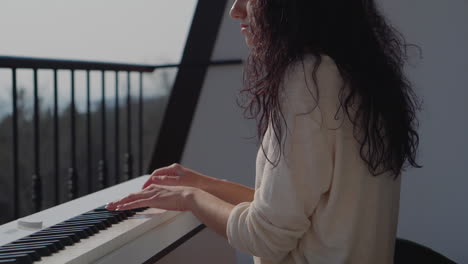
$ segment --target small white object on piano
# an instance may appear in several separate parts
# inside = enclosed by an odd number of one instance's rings
[[[33,217],[26,217],[17,220],[17,224],[18,228],[28,230],[38,231],[38,230],[42,229],[43,223],[44,222],[40,219],[37,219]]]

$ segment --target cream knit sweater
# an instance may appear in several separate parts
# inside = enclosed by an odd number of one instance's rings
[[[300,263],[323,264],[353,263],[360,264],[393,264],[393,255],[398,216],[400,185],[400,180],[394,180],[391,175],[372,176],[360,156],[359,145],[353,135],[353,126],[341,109],[336,116],[339,105],[339,92],[342,82],[335,64],[329,57],[324,56],[317,73],[318,89],[311,76],[314,59],[311,55],[290,67],[284,82],[285,89],[281,99],[283,113],[286,120],[284,152],[278,165],[274,167],[266,159],[261,148],[258,152],[256,166],[256,189],[253,202],[241,203],[234,208],[228,219],[227,234],[229,242],[232,246],[254,256],[255,263]],[[262,145],[270,160],[275,161],[278,156],[278,145],[270,127],[263,140]]]

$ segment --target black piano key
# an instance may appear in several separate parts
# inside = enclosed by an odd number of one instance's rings
[[[124,210],[126,211],[117,211],[115,212],[120,212],[125,214],[129,217],[135,215],[136,213],[136,212],[128,210]]]
[[[4,246],[10,246],[29,245],[50,245],[50,246],[53,250],[54,248],[58,250],[62,249],[66,246],[61,241],[57,239],[52,239],[54,240],[40,241],[29,242],[26,240],[24,240],[19,243],[14,243],[16,244],[11,243]]]
[[[132,216],[135,215],[135,212],[129,211],[100,211],[94,212],[96,211],[92,211],[84,214],[115,214],[121,215],[127,218]]]
[[[68,241],[76,242],[80,241],[80,240],[79,236],[78,236],[72,232],[65,232],[62,234],[58,234],[44,235],[36,236],[32,237],[28,236],[22,238],[11,242],[11,244],[18,243],[22,241],[32,241],[30,242],[36,241],[40,242],[41,241],[60,240],[61,242]]]
[[[83,224],[89,223],[96,224],[94,223],[99,223],[105,225],[106,227],[110,227],[112,224],[111,222],[105,219],[92,219],[86,220],[88,219],[84,219],[70,220],[72,219],[61,222],[64,223],[85,223]]]
[[[128,217],[127,213],[121,212],[92,212],[84,215],[111,215],[119,219],[120,220],[124,220],[128,218]]]
[[[95,217],[106,217],[119,219],[123,219],[121,216],[120,218],[118,213],[99,212],[86,212],[88,213],[83,214],[73,217],[74,218],[78,218]]]
[[[53,253],[45,246],[34,246],[30,247],[23,247],[4,249],[0,248],[0,254],[3,253],[19,252],[24,251],[33,251],[37,252],[40,256],[49,256]]]
[[[81,230],[81,229],[85,230],[91,234],[89,235],[92,235],[100,232],[98,228],[96,226],[92,225],[85,225],[81,226],[64,227],[60,228],[48,228],[40,231],[40,232],[44,231],[61,230]]]
[[[91,215],[125,215],[125,213],[112,211],[90,211],[86,212],[80,215],[80,216]]]
[[[53,230],[50,230],[37,232],[30,235],[28,236],[31,237],[43,236],[52,235],[60,235],[66,233],[72,233],[77,235],[80,239],[87,238],[92,234],[84,229],[57,229]]]
[[[122,212],[95,212],[91,211],[83,214],[80,216],[97,216],[110,215],[115,216],[121,220],[127,219],[128,217],[126,213]]]
[[[110,210],[106,209],[106,205],[104,205],[99,207],[98,207],[93,210],[96,211],[116,211],[114,210]],[[149,208],[150,207],[142,207],[140,208],[136,208],[128,210],[128,211],[132,211],[139,212],[143,211]]]
[[[112,224],[116,224],[116,223],[120,222],[119,218],[115,216],[108,215],[107,217],[106,215],[100,216],[91,216],[87,215],[85,216],[80,216],[74,217],[70,219],[69,220],[99,220],[104,219],[108,221]],[[66,223],[68,220],[66,222],[65,220]]]
[[[105,206],[100,206],[102,207],[99,207],[93,210],[95,212],[122,212],[126,214],[127,216],[131,216],[135,214],[135,211],[130,210],[126,210],[122,211],[116,210],[111,211],[106,209]]]
[[[18,260],[14,259],[0,259],[0,263],[3,264],[15,264],[20,263]]]
[[[53,253],[57,252],[59,249],[63,249],[64,245],[57,240],[52,240],[48,241],[36,242],[31,242],[23,241],[19,243],[12,244],[8,244],[1,247],[5,249],[14,248],[26,247],[41,246],[45,246]]]
[[[104,205],[99,207],[98,207],[93,210],[96,211],[110,211],[106,209],[106,206],[108,205]]]
[[[131,209],[131,211],[137,212],[141,212],[146,210],[150,207],[143,207],[139,208]]]
[[[129,217],[135,215],[136,213],[136,212],[128,210],[124,210],[126,211],[117,211],[115,212],[120,212],[125,214]]]
[[[145,207],[137,208],[126,210],[109,210],[105,208],[101,207],[95,209],[92,211],[99,212],[117,212],[127,212],[125,211],[132,212],[140,212],[145,210],[149,208],[150,207]]]
[[[35,251],[18,251],[20,252],[6,253],[0,253],[0,257],[7,257],[7,256],[11,257],[11,255],[24,254],[26,254],[30,256],[33,261],[36,261],[41,260],[41,256]]]
[[[80,239],[88,238],[90,235],[89,233],[83,230],[57,230],[56,232],[52,231],[48,232],[48,231],[41,232],[39,233],[35,233],[28,236],[29,237],[33,238],[36,237],[41,237],[53,235],[57,235],[62,236],[65,234],[73,234],[77,235]]]
[[[73,229],[80,229],[84,228],[94,234],[95,233],[100,233],[99,228],[94,225],[88,224],[90,225],[83,225],[65,226],[52,226],[46,229],[40,231],[60,230]]]
[[[49,235],[30,237],[25,237],[15,241],[11,242],[11,244],[19,243],[22,241],[29,241],[34,242],[34,241],[38,242],[43,241],[57,240],[61,241],[64,245],[71,245],[75,243],[76,242],[80,241],[80,239],[76,234],[72,233],[63,233],[65,234],[57,235]]]
[[[95,233],[99,233],[99,229],[94,226],[90,226],[74,227],[58,229],[50,229],[53,230],[62,230],[66,231],[69,230],[71,231],[76,230],[80,230],[84,231],[90,236],[94,235]]]
[[[12,263],[28,264],[33,263],[33,261],[31,257],[29,255],[25,254],[17,254],[19,255],[14,255],[3,257],[5,258],[0,257],[0,260],[5,260],[14,259],[17,261]]]
[[[107,228],[103,223],[97,222],[90,222],[84,223],[76,222],[74,223],[62,223],[55,225],[51,227],[53,229],[65,227],[69,227],[84,226],[92,225],[99,229],[99,230],[103,230]]]
[[[18,258],[16,259],[0,259],[0,263],[6,263],[23,264],[30,264],[34,262],[30,259],[24,258]]]

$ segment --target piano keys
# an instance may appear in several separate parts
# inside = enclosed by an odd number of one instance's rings
[[[64,249],[67,246],[80,242],[80,240],[99,233],[99,230],[104,230],[113,225],[125,220],[139,212],[144,211],[149,208],[143,208],[125,211],[108,211],[102,206],[93,210],[69,219],[65,221],[4,245],[0,247],[0,260],[15,259],[16,262],[33,263],[33,261],[41,260],[42,257],[51,256],[52,254]]]
[[[151,208],[145,208],[123,211],[109,211],[104,208],[103,204],[140,189],[149,176],[147,175],[132,180],[77,199],[32,215],[33,219],[41,219],[44,223],[44,228],[38,230],[22,229],[18,227],[15,220],[0,227],[0,263],[142,263],[159,253],[185,235],[203,226],[190,212],[174,212]]]

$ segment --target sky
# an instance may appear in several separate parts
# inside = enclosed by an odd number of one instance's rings
[[[178,63],[180,60],[197,1],[192,0],[41,0],[0,0],[0,55],[87,60],[110,62],[138,63],[153,64]],[[0,68],[0,116],[11,108],[11,71]],[[39,73],[39,82],[41,97],[45,98],[43,107],[51,106],[46,100],[52,96],[52,74],[49,72]],[[28,105],[32,105],[32,71],[18,71],[18,85],[24,87]],[[69,73],[59,74],[59,96],[64,98],[64,106],[69,96],[70,78]],[[84,98],[84,74],[77,73],[77,100],[82,102]],[[109,76],[107,96],[110,100],[115,94],[112,88],[114,78]],[[144,81],[147,85],[159,77],[155,75],[146,75]],[[99,76],[92,76],[91,86],[99,86]],[[145,89],[145,94],[163,92],[150,87],[152,89]],[[98,89],[93,89],[92,97],[99,98]],[[137,86],[138,77],[134,76],[131,84]],[[83,103],[77,102],[78,110],[83,109]],[[127,80],[124,75],[121,80]]]
[[[0,11],[0,30],[1,34],[0,55],[12,55],[50,57],[141,63],[158,63],[162,61],[177,62],[180,58],[196,3],[194,0],[41,0],[1,0]]]

